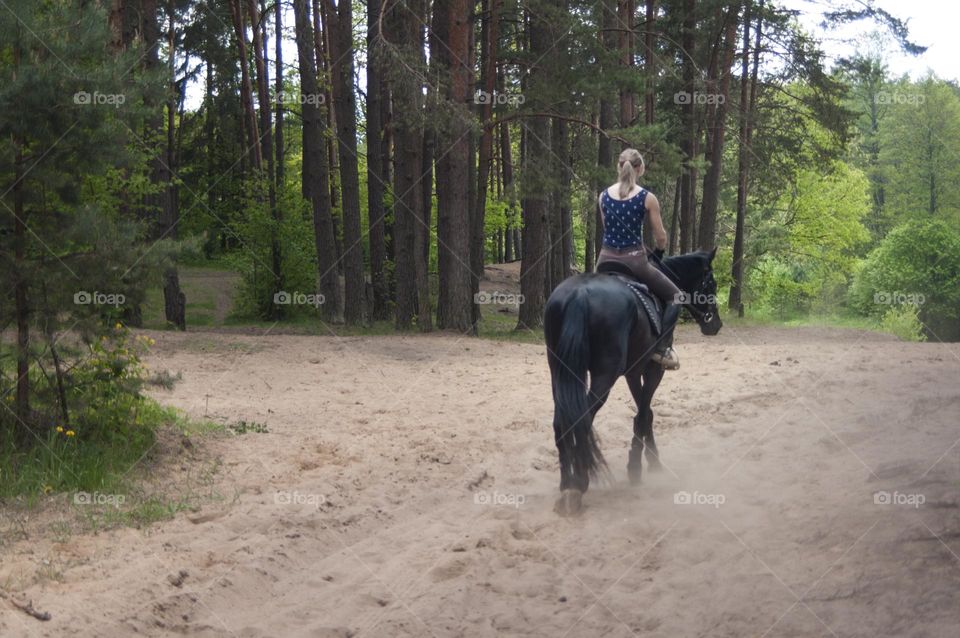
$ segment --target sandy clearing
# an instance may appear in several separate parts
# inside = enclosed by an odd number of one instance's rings
[[[627,486],[625,467],[634,404],[621,381],[597,420],[602,446],[615,473],[615,485],[591,488],[583,517],[567,521],[552,514],[558,479],[550,424],[552,407],[544,347],[438,336],[332,338],[159,333],[151,367],[183,372],[183,382],[157,397],[198,417],[265,422],[271,432],[207,441],[203,452],[222,461],[216,487],[224,499],[143,531],[127,529],[74,537],[64,544],[46,534],[16,543],[2,558],[0,584],[54,615],[42,624],[0,601],[0,635],[5,636],[644,636],[956,636],[960,628],[960,359],[953,345],[903,343],[871,333],[834,329],[728,329],[710,340],[685,329],[678,342],[684,368],[667,376],[655,401],[655,430],[666,471],[646,475],[640,489]],[[45,560],[59,565],[59,580],[38,578]],[[875,504],[879,490],[905,504]],[[679,491],[702,504],[675,504]],[[169,578],[187,571],[178,587]]]

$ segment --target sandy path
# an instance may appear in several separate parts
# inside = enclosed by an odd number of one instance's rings
[[[143,531],[124,529],[74,538],[62,545],[46,537],[20,542],[2,559],[0,582],[55,615],[47,624],[38,622],[0,602],[0,636],[552,636],[956,636],[960,630],[960,360],[955,345],[909,344],[854,330],[726,329],[712,340],[687,331],[678,340],[684,368],[667,376],[655,402],[658,442],[666,469],[635,490],[626,485],[625,465],[633,408],[625,383],[619,382],[596,424],[617,483],[588,492],[582,518],[561,520],[551,512],[558,479],[550,423],[552,406],[543,347],[440,336],[342,339],[158,333],[154,366],[183,371],[184,380],[160,399],[200,416],[267,422],[271,433],[212,440],[203,447],[223,460],[217,487],[226,499]],[[43,559],[64,566],[58,582],[33,578]],[[924,504],[875,504],[874,493],[883,490],[902,500]],[[722,505],[674,504],[678,491]],[[167,578],[181,569],[188,573],[178,588]]]

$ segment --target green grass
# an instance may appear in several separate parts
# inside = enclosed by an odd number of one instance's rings
[[[479,330],[479,337],[487,339],[523,343],[543,343],[544,337],[541,329],[525,329],[517,330],[518,315],[513,312],[501,314],[495,306],[487,306],[482,309],[482,317]]]
[[[108,506],[98,507],[78,506],[86,528],[92,530],[108,529],[119,526],[128,526],[140,528],[157,522],[172,519],[177,513],[194,508],[193,499],[185,498],[170,500],[160,496],[150,496],[119,507]]]
[[[23,452],[0,452],[0,515],[26,516],[40,506],[63,511],[71,515],[61,517],[49,530],[59,542],[66,542],[74,534],[125,526],[141,528],[171,518],[184,510],[197,511],[205,503],[225,500],[216,490],[215,480],[220,468],[220,460],[192,463],[185,479],[178,481],[173,490],[151,491],[143,479],[149,476],[149,465],[155,461],[150,454],[158,434],[174,432],[185,439],[208,436],[225,435],[230,432],[225,425],[211,421],[190,419],[181,411],[160,405],[148,399],[138,415],[143,427],[151,436],[132,437],[109,444],[102,442],[84,442],[71,451],[58,444],[36,445]],[[20,533],[12,528],[5,533],[0,529],[0,549]],[[59,580],[58,570],[52,568],[41,577],[48,580]],[[247,430],[260,431],[254,423]]]
[[[99,491],[105,493],[116,493],[125,488],[125,474],[153,445],[155,434],[151,431],[131,440],[111,442],[82,442],[70,441],[54,436],[25,450],[6,450],[0,453],[0,470],[3,474],[0,484],[0,500],[15,499],[31,506],[46,494],[57,492],[82,492]]]
[[[821,314],[797,315],[781,318],[772,316],[762,313],[748,313],[742,318],[721,308],[720,314],[724,323],[735,326],[748,327],[754,326],[773,327],[829,327],[857,329],[878,332],[883,332],[879,324],[872,318],[853,315],[834,314],[826,315]]]
[[[223,283],[232,281],[231,272],[217,261],[203,266],[180,266],[179,273],[181,288],[187,299],[186,320],[188,326],[199,327],[213,327],[217,325],[217,307],[218,297],[226,291],[220,290]],[[162,288],[154,287],[147,290],[145,302],[142,307],[144,327],[156,329],[165,329],[169,327],[164,316],[164,302]],[[225,276],[211,280],[210,274]]]
[[[141,412],[145,418],[157,423],[174,427],[179,432],[185,436],[199,436],[225,432],[225,427],[221,424],[211,420],[198,420],[192,419],[179,409],[162,405],[152,400],[148,400],[146,410]]]
[[[230,263],[230,259],[222,255],[218,255],[209,260],[202,255],[193,255],[181,259],[180,264],[181,270],[185,268],[195,269],[199,270],[202,269],[218,271],[233,271],[233,264]]]
[[[14,502],[31,507],[50,494],[64,493],[70,495],[77,493],[125,494],[135,491],[138,466],[154,447],[159,429],[166,427],[174,428],[185,437],[199,436],[226,431],[224,426],[210,421],[193,421],[177,410],[162,406],[150,399],[145,399],[139,412],[135,434],[111,439],[82,441],[54,432],[45,440],[22,450],[8,448],[0,451],[0,502]]]

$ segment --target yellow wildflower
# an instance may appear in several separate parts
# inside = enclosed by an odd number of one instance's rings
[[[50,485],[44,485],[42,489],[43,493],[45,494],[49,494],[53,491],[53,487]]]
[[[60,433],[64,432],[64,428],[61,426],[57,426],[56,429],[56,431]]]
[[[75,436],[75,432],[72,430],[68,430],[65,432],[66,436],[71,437]]]

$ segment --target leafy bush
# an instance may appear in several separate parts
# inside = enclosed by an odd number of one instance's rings
[[[905,341],[926,341],[926,336],[923,331],[923,325],[919,318],[919,307],[910,303],[889,308],[883,316],[881,323],[881,329],[896,336]]]
[[[813,284],[809,281],[802,267],[770,257],[766,257],[760,260],[755,269],[750,272],[748,282],[749,302],[763,314],[771,314],[783,319],[796,313],[806,311],[813,293]]]
[[[918,319],[924,326],[925,335],[935,339],[960,340],[960,231],[943,221],[926,219],[909,223],[894,229],[868,256],[856,274],[848,296],[850,304],[862,314],[881,317],[893,306],[908,304],[919,306]]]
[[[278,206],[284,214],[279,224],[272,218],[268,203],[252,195],[248,199],[244,222],[238,226],[242,248],[233,255],[233,265],[242,275],[237,301],[237,314],[249,317],[271,318],[277,310],[273,300],[275,280],[272,270],[272,252],[271,238],[276,236],[282,249],[281,258],[281,283],[283,291],[314,294],[317,284],[316,248],[313,239],[312,214],[309,205],[295,188],[289,188],[278,196]],[[309,312],[314,307],[289,305],[279,307],[287,314],[303,311]]]
[[[117,323],[111,333],[81,346],[64,347],[61,379],[42,386],[38,381],[35,399],[38,415],[30,430],[33,438],[19,445],[0,447],[0,496],[31,495],[62,491],[115,489],[123,477],[154,444],[156,427],[166,419],[141,392],[145,369],[139,358],[153,341],[147,337],[132,338],[125,326]],[[12,406],[13,394],[8,394],[5,401]],[[63,407],[59,397],[61,390],[67,407]],[[4,410],[3,421],[13,413]]]

